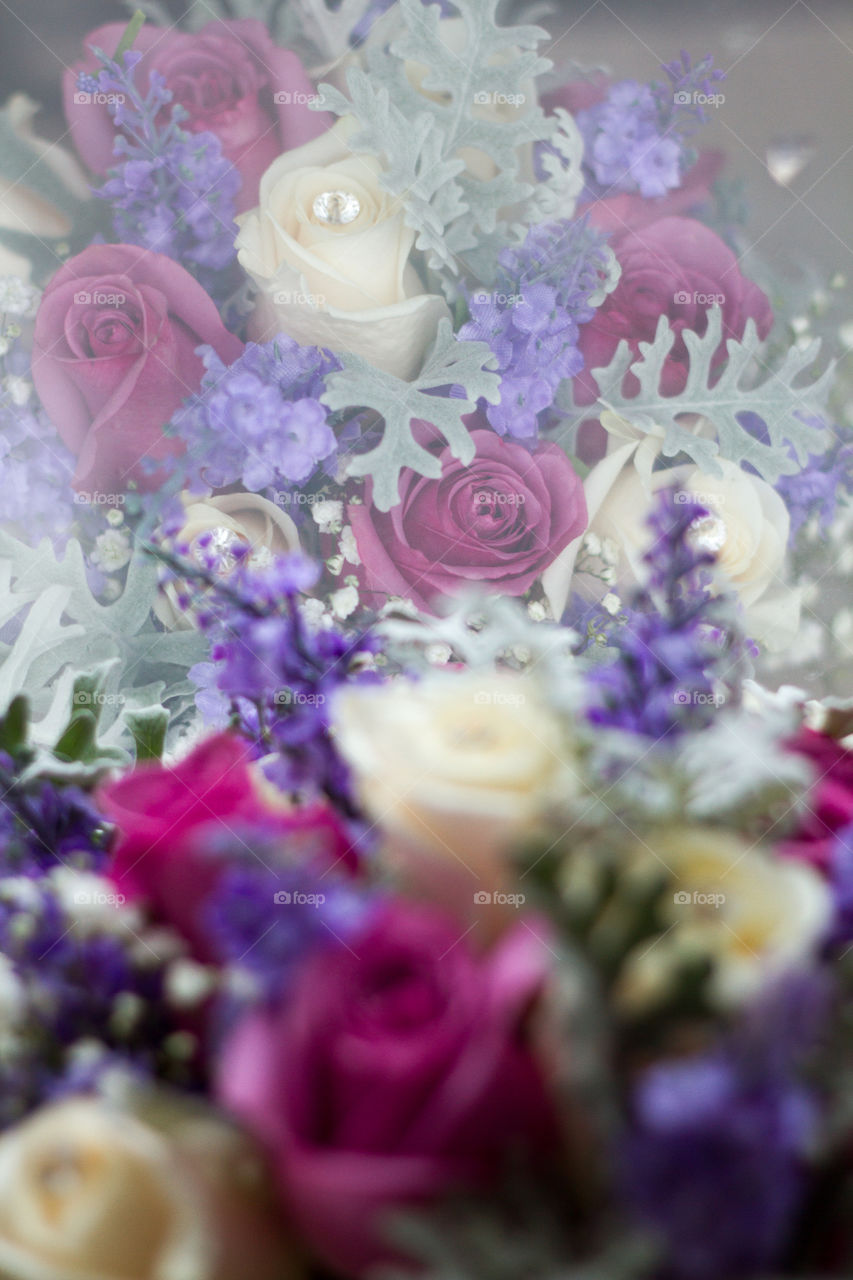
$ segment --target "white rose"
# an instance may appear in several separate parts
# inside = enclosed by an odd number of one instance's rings
[[[619,551],[615,564],[615,582],[623,590],[645,579],[644,555],[653,537],[647,523],[659,490],[676,484],[681,495],[706,507],[709,516],[698,519],[692,535],[695,545],[716,555],[715,573],[720,589],[735,592],[744,608],[748,634],[773,648],[783,648],[795,635],[799,618],[799,593],[787,587],[783,577],[790,522],[784,501],[768,483],[726,459],[718,459],[723,475],[715,476],[687,463],[662,471],[647,471],[642,455],[635,452],[608,485],[614,455],[605,458],[592,469],[585,483],[590,513],[589,531],[603,542],[608,539]],[[593,579],[578,573],[574,585],[585,594],[600,594]]]
[[[261,565],[274,555],[281,555],[299,550],[298,530],[291,517],[270,501],[255,493],[240,492],[202,498],[187,494],[182,497],[186,511],[186,521],[174,539],[177,544],[187,545],[192,549],[202,535],[213,534],[214,542],[204,550],[205,556],[220,556],[223,572],[227,574],[233,563],[229,549],[236,544],[251,547],[247,564]],[[190,629],[193,625],[191,617],[181,609],[178,601],[179,591],[174,583],[169,583],[156,599],[154,611],[159,620],[170,629]]]
[[[301,1273],[262,1198],[262,1170],[256,1153],[231,1125],[192,1107],[183,1116],[174,1105],[149,1122],[102,1102],[79,1099],[44,1108],[0,1137],[0,1273],[8,1280],[197,1280],[236,1280],[248,1274],[259,1280],[293,1280]]]
[[[432,896],[452,899],[452,906],[473,902],[473,891],[506,888],[510,877],[504,856],[542,823],[550,810],[578,792],[571,746],[534,680],[520,675],[435,672],[414,683],[402,679],[379,686],[350,687],[337,697],[333,710],[334,729],[342,751],[353,770],[362,804],[388,837],[388,850],[396,869]]]
[[[813,960],[831,922],[833,908],[826,884],[812,867],[795,861],[779,859],[741,836],[714,828],[671,829],[649,836],[636,851],[636,868],[642,876],[663,866],[672,873],[672,891],[663,906],[667,930],[653,946],[646,938],[626,964],[617,994],[619,1001],[635,1009],[654,1004],[668,992],[674,972],[687,960],[711,960],[710,994],[718,1006],[727,1007],[749,1000],[768,982]]]
[[[406,379],[417,375],[441,319],[451,314],[443,298],[426,292],[410,258],[416,234],[404,224],[402,208],[379,184],[380,164],[374,157],[353,155],[344,141],[352,123],[346,119],[315,140],[280,156],[261,177],[259,207],[241,216],[237,243],[239,261],[258,287],[259,294],[249,336],[263,342],[283,331],[303,345],[317,345],[362,356],[375,366]],[[328,195],[328,217],[315,202]]]
[[[41,138],[33,131],[32,122],[40,107],[24,94],[15,94],[6,101],[5,109],[16,136],[33,152],[33,169],[42,160],[73,196],[80,200],[90,200],[91,194],[85,174],[73,155],[60,146]],[[68,236],[71,231],[71,224],[63,213],[28,187],[25,179],[16,184],[0,179],[0,228],[27,233],[46,239]],[[32,264],[20,254],[0,245],[0,275],[17,275],[28,281]]]

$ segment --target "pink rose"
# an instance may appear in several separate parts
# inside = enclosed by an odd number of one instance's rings
[[[781,854],[807,862],[824,873],[831,870],[835,843],[843,829],[853,824],[853,753],[832,737],[804,727],[789,744],[790,749],[805,757],[815,767],[816,777],[804,811],[800,816],[797,829],[779,845]]]
[[[110,869],[111,877],[130,900],[144,899],[157,915],[187,938],[199,959],[210,959],[204,915],[206,903],[218,884],[226,863],[210,854],[226,838],[242,840],[248,835],[281,845],[291,865],[320,861],[324,867],[349,862],[349,845],[335,816],[321,803],[301,808],[276,807],[262,794],[258,777],[250,770],[251,750],[247,743],[227,732],[208,738],[176,766],[168,768],[158,763],[144,763],[102,789],[99,799],[104,814],[119,828]]]
[[[665,395],[677,395],[685,386],[689,366],[687,348],[680,334],[687,329],[703,335],[707,327],[707,310],[714,304],[722,307],[723,335],[715,360],[722,361],[726,357],[725,339],[742,339],[747,319],[754,318],[760,338],[766,337],[773,320],[770,304],[763,291],[740,272],[734,252],[712,231],[694,219],[669,216],[617,238],[611,245],[623,270],[619,282],[589,322],[581,327],[579,345],[585,361],[584,371],[574,379],[577,402],[588,405],[598,397],[590,370],[608,365],[621,339],[625,339],[636,355],[641,341],[653,341],[660,316],[666,315],[677,338],[664,366],[661,386]],[[626,394],[636,393],[640,386],[632,373],[626,376]]]
[[[218,1073],[220,1095],[269,1146],[282,1194],[291,1218],[317,1256],[347,1276],[359,1276],[391,1254],[382,1228],[387,1214],[461,1188],[478,1188],[501,1175],[507,1153],[525,1150],[542,1158],[553,1146],[557,1126],[541,1076],[525,1036],[526,1016],[543,988],[549,970],[547,950],[529,929],[518,926],[487,956],[476,956],[453,923],[426,909],[391,901],[351,948],[327,949],[311,958],[297,977],[292,997],[279,1011],[249,1015],[226,1045]]]
[[[434,446],[443,468],[439,479],[428,479],[405,468],[400,479],[401,501],[386,514],[373,507],[369,484],[364,505],[350,505],[348,513],[370,591],[410,598],[419,608],[427,608],[436,598],[479,583],[503,594],[519,596],[529,589],[544,570],[586,528],[587,514],[582,483],[561,448],[551,443],[539,444],[531,451],[488,430],[476,429],[471,434],[477,453],[468,466],[454,458],[449,448]]]
[[[262,22],[254,18],[211,22],[194,34],[144,24],[133,45],[143,56],[136,70],[136,86],[147,92],[150,71],[159,71],[177,101],[190,115],[182,126],[193,132],[208,131],[219,137],[225,156],[238,168],[243,182],[236,207],[240,213],[257,205],[260,176],[283,151],[301,145],[322,133],[331,123],[327,114],[312,111],[307,102],[317,94],[297,55],[274,44]],[[124,23],[110,23],[91,31],[85,39],[85,56],[63,75],[64,111],[78,152],[90,169],[101,175],[116,162],[113,153],[115,126],[106,105],[78,100],[77,76],[80,71],[96,72],[99,64],[90,50],[93,45],[112,55],[124,32]]]
[[[32,375],[40,399],[68,448],[78,456],[74,487],[107,492],[123,491],[133,479],[143,491],[156,487],[162,478],[145,470],[143,459],[162,460],[179,452],[180,443],[163,435],[163,428],[183,399],[199,388],[204,366],[195,349],[205,342],[228,364],[239,356],[243,344],[225,329],[214,302],[188,272],[167,256],[129,245],[93,245],[66,263],[51,280],[43,296],[35,322]]]

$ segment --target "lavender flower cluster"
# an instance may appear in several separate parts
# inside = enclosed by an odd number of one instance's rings
[[[334,457],[337,441],[328,421],[328,412],[320,402],[326,375],[341,366],[333,355],[318,348],[303,347],[284,334],[265,344],[249,343],[234,364],[226,367],[210,346],[202,349],[206,371],[199,391],[187,401],[172,421],[172,429],[186,443],[187,486],[192,489],[221,488],[239,482],[247,489],[256,492],[272,487],[304,485],[321,465]]]
[[[653,542],[643,558],[648,568],[648,582],[636,591],[624,621],[613,629],[610,639],[618,654],[612,662],[593,668],[588,678],[592,702],[588,715],[594,724],[621,729],[658,740],[686,730],[698,730],[714,718],[724,662],[731,681],[745,657],[745,643],[728,602],[711,594],[708,571],[715,558],[693,537],[709,514],[696,501],[675,501],[685,496],[672,488],[664,488],[650,520]]]
[[[498,256],[499,275],[492,293],[474,292],[469,299],[470,321],[459,330],[460,339],[486,341],[496,356],[501,377],[501,401],[485,408],[489,422],[499,434],[532,439],[538,434],[541,414],[552,406],[560,383],[582,371],[584,360],[577,346],[579,326],[592,318],[595,308],[590,299],[600,290],[609,270],[605,239],[582,221],[562,221],[531,227],[521,246],[504,249]]]
[[[157,552],[173,574],[191,588],[205,587],[204,609],[198,612],[199,625],[212,641],[211,663],[197,664],[189,673],[202,690],[196,701],[209,726],[221,728],[230,721],[265,754],[275,753],[265,772],[282,790],[325,795],[346,818],[357,819],[359,815],[351,793],[349,774],[329,732],[331,701],[337,688],[351,677],[359,662],[379,651],[379,640],[369,633],[348,634],[332,626],[311,626],[301,608],[300,595],[316,583],[319,569],[301,555],[276,557],[269,566],[252,571],[241,562],[243,548],[233,549],[237,565],[226,581],[219,572],[215,553],[202,536],[196,545],[204,564],[189,563],[165,551]]]
[[[603,100],[579,112],[576,118],[585,143],[585,162],[593,196],[618,192],[637,192],[645,198],[660,197],[679,186],[683,175],[696,158],[686,142],[696,128],[708,119],[707,104],[717,99],[712,85],[725,77],[723,72],[713,69],[710,55],[694,67],[684,52],[680,60],[663,66],[669,83],[642,84],[632,80],[621,81],[612,86]]]
[[[67,542],[74,515],[70,482],[76,462],[35,398],[30,376],[30,356],[20,345],[20,319],[29,313],[34,291],[14,278],[8,278],[0,285],[0,312],[2,319],[0,338],[0,519],[5,527],[12,527],[18,536],[31,543],[48,536],[59,549]]]
[[[238,171],[223,155],[220,139],[210,132],[190,133],[179,126],[188,113],[179,104],[171,105],[173,96],[160,73],[152,72],[147,94],[134,84],[134,70],[142,54],[128,50],[119,62],[96,50],[104,68],[95,76],[81,72],[77,86],[84,92],[109,94],[115,101],[110,107],[117,131],[113,150],[118,162],[98,194],[112,205],[116,240],[139,245],[172,257],[195,274],[208,289],[216,290],[216,275],[235,260],[235,199],[242,183]]]

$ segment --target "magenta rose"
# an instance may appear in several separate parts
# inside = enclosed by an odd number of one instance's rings
[[[189,114],[182,126],[193,132],[208,131],[219,137],[225,155],[241,174],[242,186],[237,199],[238,213],[257,205],[260,176],[282,152],[314,139],[331,124],[328,115],[311,110],[308,104],[317,94],[297,55],[274,44],[262,22],[256,19],[212,21],[195,34],[145,24],[134,42],[134,49],[143,55],[136,70],[135,84],[147,92],[150,71],[161,73],[174,98]],[[99,65],[90,47],[97,46],[112,55],[125,31],[123,23],[110,23],[91,31],[85,39],[85,57],[64,73],[63,89],[65,112],[76,149],[86,164],[100,175],[116,162],[113,153],[115,126],[106,105],[83,100],[76,86],[79,71],[97,72]]]
[[[266,800],[250,768],[251,750],[247,743],[231,734],[223,733],[207,738],[177,765],[168,768],[156,762],[142,764],[100,790],[99,807],[118,830],[108,873],[129,900],[144,900],[159,919],[169,923],[188,940],[195,955],[205,961],[213,958],[206,909],[229,864],[227,854],[229,840],[242,850],[257,842],[286,854],[287,866],[325,871],[334,867],[352,870],[352,853],[347,838],[334,814],[323,804],[289,808],[275,807]],[[212,856],[218,848],[224,856]]]
[[[51,280],[41,300],[35,323],[32,372],[38,395],[66,445],[78,457],[74,483],[78,489],[108,493],[124,491],[133,480],[141,490],[154,488],[163,478],[146,469],[145,460],[161,461],[180,452],[180,442],[164,437],[163,428],[183,399],[198,389],[204,369],[196,347],[209,343],[224,362],[233,362],[242,350],[242,343],[227,331],[211,298],[187,271],[169,257],[130,245],[93,245],[66,263]]]
[[[369,485],[364,505],[352,504],[348,511],[369,591],[406,597],[425,609],[440,595],[451,595],[474,584],[485,585],[496,592],[516,596],[525,593],[565,547],[586,529],[587,516],[583,485],[562,449],[551,443],[540,444],[532,451],[483,428],[470,433],[477,450],[473,461],[467,465],[454,458],[449,448],[435,447],[442,469],[440,479],[428,479],[405,468],[400,479],[401,501],[386,514],[373,507]]]
[[[760,337],[766,337],[773,320],[770,303],[762,290],[740,272],[735,254],[714,232],[692,218],[666,217],[616,239],[611,245],[623,270],[618,284],[588,323],[581,326],[579,344],[585,362],[584,371],[575,378],[575,396],[580,404],[591,404],[598,396],[589,370],[608,365],[623,338],[637,355],[640,341],[653,341],[660,316],[666,315],[677,338],[664,365],[661,387],[665,395],[677,395],[685,386],[689,365],[687,349],[681,334],[688,329],[702,335],[706,330],[708,309],[715,304],[722,308],[723,336],[715,358],[718,363],[726,357],[725,339],[742,339],[747,319],[754,319]],[[625,380],[625,394],[635,394],[640,387],[632,373]]]
[[[831,736],[803,728],[789,744],[790,749],[803,756],[814,766],[816,777],[795,831],[779,845],[781,854],[808,862],[824,873],[832,869],[834,848],[840,834],[846,827],[853,827],[853,753]]]
[[[528,928],[516,927],[488,956],[475,955],[455,924],[427,910],[399,902],[388,902],[363,935],[344,947],[315,952],[298,976],[292,995],[279,1011],[250,1014],[226,1045],[218,1071],[219,1095],[268,1145],[284,1201],[296,1227],[318,1257],[348,1277],[360,1276],[391,1254],[382,1228],[387,1214],[461,1189],[482,1188],[506,1168],[506,1154],[526,1151],[542,1160],[553,1147],[557,1125],[538,1067],[526,1040],[525,1019],[549,972],[547,949]]]

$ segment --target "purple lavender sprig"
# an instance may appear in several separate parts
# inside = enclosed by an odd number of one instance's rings
[[[662,489],[649,521],[654,541],[643,559],[649,570],[648,583],[634,593],[624,622],[608,637],[618,653],[612,662],[592,669],[587,679],[592,703],[588,713],[592,723],[660,739],[687,729],[700,728],[712,719],[719,701],[722,677],[727,676],[728,696],[735,698],[747,647],[726,597],[712,595],[709,572],[715,557],[697,545],[691,535],[708,511],[675,487]]]
[[[210,640],[213,671],[204,663],[190,673],[204,689],[200,706],[215,718],[225,708],[232,726],[254,743],[260,755],[276,754],[276,760],[268,762],[266,773],[282,790],[326,796],[348,820],[360,816],[351,792],[349,772],[330,735],[331,702],[339,686],[353,678],[357,659],[379,652],[381,642],[369,632],[346,633],[334,627],[312,627],[304,616],[300,597],[316,583],[320,568],[301,554],[275,557],[269,566],[252,570],[244,563],[246,548],[233,547],[235,567],[224,577],[220,562],[203,535],[196,541],[193,560],[160,548],[149,548],[187,593],[179,601],[183,609],[194,603],[198,624]]]
[[[795,474],[781,476],[775,485],[784,501],[790,516],[790,546],[796,545],[805,526],[815,519],[821,539],[825,537],[835,518],[839,505],[853,496],[853,429],[845,427],[834,427],[832,445],[823,454],[810,454],[804,467]],[[821,427],[827,426],[820,418],[814,418],[814,425]]]
[[[726,77],[721,70],[713,68],[710,54],[694,67],[688,55],[682,51],[681,59],[662,66],[668,81],[648,84],[627,80],[612,85],[603,101],[577,113],[576,121],[585,141],[584,159],[590,199],[618,192],[638,193],[647,198],[659,197],[680,186],[684,174],[695,161],[695,152],[687,141],[709,117],[708,107],[720,99],[713,85]]]
[[[582,371],[584,360],[578,348],[579,326],[592,318],[595,309],[591,301],[607,278],[609,264],[604,237],[581,221],[532,226],[521,246],[504,248],[498,256],[499,272],[492,292],[474,291],[468,300],[471,319],[459,331],[460,339],[486,341],[496,356],[501,377],[501,400],[495,405],[486,405],[486,415],[495,432],[520,438],[536,438],[542,413],[552,406],[560,383]]]
[[[191,133],[180,127],[188,112],[173,100],[162,75],[152,70],[147,94],[136,87],[133,73],[142,55],[137,51],[126,51],[118,61],[96,48],[102,68],[97,75],[82,72],[78,77],[79,93],[104,93],[117,130],[114,147],[117,163],[109,172],[108,181],[95,193],[112,204],[115,233],[120,242],[137,244],[172,257],[190,270],[207,289],[216,291],[217,275],[235,261],[235,199],[242,181],[236,168],[224,157],[219,139],[210,132]]]

